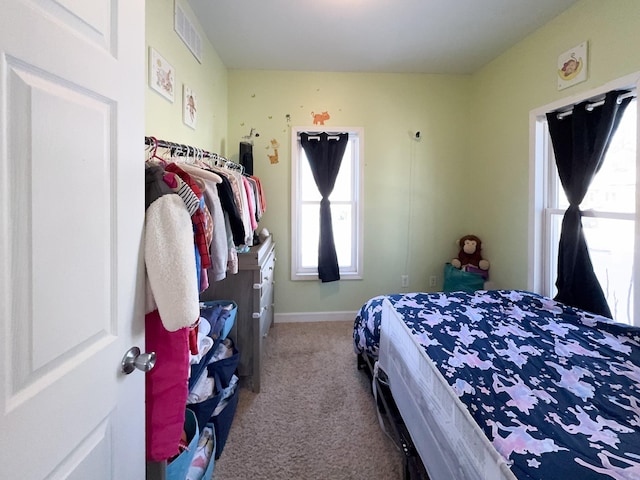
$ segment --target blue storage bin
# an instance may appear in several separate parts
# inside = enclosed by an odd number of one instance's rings
[[[237,315],[237,304],[231,300],[216,300],[212,301],[200,302],[200,316],[208,320],[212,325],[212,332],[219,336],[220,341],[225,339],[228,335],[235,322],[235,319]],[[224,307],[226,306],[231,306],[226,317],[220,320],[219,307]]]
[[[183,451],[168,464],[166,470],[166,480],[185,480],[193,459],[199,439],[199,430],[196,417],[190,410],[186,410],[184,428],[188,442],[188,449]]]
[[[213,433],[213,442],[214,440],[213,446],[209,460],[209,463],[205,472],[203,476],[203,480],[208,480],[212,479],[215,466],[215,453],[217,449],[217,439],[215,433],[215,427],[212,422],[206,426],[210,428]]]
[[[219,338],[222,340],[226,339],[230,332],[235,322],[237,314],[237,304],[234,302],[230,302],[233,306],[229,316],[224,324],[224,325]]]
[[[237,305],[234,301],[226,300],[200,302],[200,308],[201,316],[207,319],[207,316],[211,317],[213,315],[217,316],[215,312],[216,307],[227,305],[231,306],[229,314],[221,326],[220,335],[216,338],[212,347],[202,359],[199,363],[191,366],[191,372],[188,387],[190,392],[191,390],[209,363],[215,351],[221,342],[226,339],[234,324],[237,316]]]
[[[216,448],[215,459],[219,458],[222,452],[229,434],[234,416],[237,409],[240,389],[237,384],[235,389],[226,406],[216,415],[211,418],[215,427],[216,437]]]
[[[214,378],[216,387],[215,395],[201,402],[187,405],[187,408],[191,410],[195,414],[199,428],[202,429],[210,419],[215,409],[223,397],[223,390],[228,387],[234,373],[236,372],[239,361],[239,352],[233,346],[233,356],[208,364],[201,374]]]
[[[185,480],[211,480],[214,469],[215,461],[216,442],[215,427],[211,421],[202,429],[197,447],[190,467]]]
[[[203,428],[211,418],[213,412],[218,405],[222,397],[222,392],[217,392],[215,395],[201,402],[187,405],[187,408],[195,415],[199,428]]]
[[[232,377],[236,371],[239,363],[240,355],[237,349],[233,345],[233,354],[229,357],[211,363],[207,365],[207,371],[209,376],[216,376],[216,384],[218,388],[227,388]]]

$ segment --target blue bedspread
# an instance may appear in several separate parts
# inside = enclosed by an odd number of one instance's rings
[[[382,300],[387,297],[401,315],[420,345],[424,349],[498,451],[507,461],[518,479],[640,479],[640,329],[620,324],[558,303],[550,299],[524,291],[479,291],[472,293],[413,293],[375,297],[364,305],[357,316],[353,333],[355,350],[377,355]]]

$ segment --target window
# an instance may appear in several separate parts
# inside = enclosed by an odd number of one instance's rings
[[[580,207],[583,213],[582,222],[592,263],[615,321],[634,324],[635,311],[639,306],[634,304],[634,279],[639,267],[634,248],[635,239],[639,228],[636,208],[639,201],[640,191],[637,187],[637,120],[638,114],[637,101],[633,100],[628,106],[608,150],[602,167],[594,179]],[[532,201],[534,238],[533,253],[534,266],[530,283],[534,290],[551,297],[555,296],[556,290],[558,247],[563,216],[568,204],[556,168],[554,154],[544,115],[536,115],[534,150],[534,193]],[[557,106],[546,111],[556,111]]]
[[[330,131],[349,132],[349,139],[333,191],[329,198],[331,205],[332,224],[341,280],[362,279],[362,234],[363,164],[362,156],[363,148],[363,128],[351,127],[349,128],[335,128]],[[308,161],[300,143],[299,136],[301,132],[320,132],[319,130],[300,127],[292,127],[292,267],[291,276],[292,280],[312,280],[318,278],[317,271],[319,231],[319,214],[321,197],[316,186]]]

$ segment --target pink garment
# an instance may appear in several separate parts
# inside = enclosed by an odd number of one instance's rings
[[[256,183],[258,189],[259,195],[259,199],[261,207],[263,214],[266,210],[266,198],[263,191],[261,183],[258,177],[252,176],[252,178]]]
[[[146,461],[160,461],[169,459],[179,453],[178,447],[184,426],[186,402],[188,394],[189,356],[188,327],[170,333],[164,327],[157,309],[145,315],[146,351],[155,351],[157,360],[155,367],[145,374],[146,388]]]
[[[255,214],[255,207],[256,207],[254,194],[253,189],[247,178],[246,179],[243,175],[242,178],[247,200],[249,211],[249,215],[252,232],[256,230],[258,226]]]
[[[177,176],[174,173],[170,172],[166,172],[163,177],[163,179],[168,186],[173,189],[175,189],[178,187],[178,183],[175,177]]]

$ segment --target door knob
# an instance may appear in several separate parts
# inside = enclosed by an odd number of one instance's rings
[[[145,353],[141,353],[140,349],[134,346],[127,351],[122,360],[121,365],[122,372],[126,374],[132,373],[136,368],[144,372],[148,372],[155,366],[156,360],[156,356],[155,352]]]

